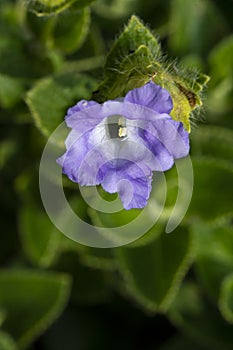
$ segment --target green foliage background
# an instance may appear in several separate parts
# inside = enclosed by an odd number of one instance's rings
[[[193,349],[198,350],[231,350],[233,346],[233,209],[233,51],[232,20],[233,4],[230,0],[16,0],[0,0],[0,166],[1,172],[0,187],[1,193],[0,274],[0,350],[64,350],[120,349],[171,350]],[[170,235],[164,233],[166,218],[162,219],[143,237],[133,244],[116,249],[98,249],[80,245],[64,237],[51,223],[42,206],[38,185],[38,169],[42,151],[49,135],[63,119],[67,108],[82,98],[89,99],[103,80],[109,84],[115,79],[114,73],[103,69],[106,55],[116,38],[133,13],[141,18],[160,39],[163,49],[173,59],[178,58],[183,65],[197,68],[211,77],[208,88],[203,94],[204,104],[198,123],[191,128],[191,155],[194,169],[195,183],[191,205],[181,225]],[[78,208],[79,216],[88,222],[101,224],[110,227],[117,223],[123,223],[137,215],[137,211],[121,212],[116,215],[103,215],[88,208],[77,191],[64,179],[66,193],[74,208]],[[139,56],[125,57],[123,68],[127,72],[132,62],[142,73],[151,41],[150,37],[143,44]],[[173,168],[166,175],[168,194],[166,205],[168,213],[174,202],[174,180],[178,176]],[[108,57],[107,65],[120,60],[119,51],[115,50]],[[144,82],[135,75],[131,88]],[[102,94],[110,90],[101,83]]]

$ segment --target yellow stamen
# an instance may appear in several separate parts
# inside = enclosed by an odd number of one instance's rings
[[[126,137],[127,135],[127,129],[128,128],[124,127],[121,126],[118,131],[118,135],[121,139],[121,137]]]

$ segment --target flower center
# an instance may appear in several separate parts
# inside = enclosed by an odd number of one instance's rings
[[[127,131],[126,122],[126,118],[120,115],[113,115],[109,117],[108,116],[106,129],[108,136],[112,139],[118,139],[116,138],[123,140],[127,138]]]

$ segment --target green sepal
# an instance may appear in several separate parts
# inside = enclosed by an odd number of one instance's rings
[[[180,67],[176,67],[176,63],[168,63],[165,61],[163,62],[154,62],[155,69],[152,80],[157,84],[168,90],[172,98],[173,104],[173,108],[170,114],[174,120],[179,121],[183,123],[186,130],[189,132],[191,131],[190,118],[192,111],[201,106],[202,102],[200,94],[203,89],[204,85],[206,85],[210,78],[206,75]]]
[[[100,102],[103,102],[107,99],[114,99],[120,96],[124,95],[130,90],[134,88],[139,87],[145,84],[149,81],[150,77],[153,73],[153,66],[151,65],[151,61],[153,57],[149,49],[145,45],[140,45],[136,51],[130,54],[123,59],[118,68],[112,69],[111,73],[106,74],[107,78],[100,85],[98,89],[94,92],[93,97]]]
[[[148,28],[144,26],[136,16],[132,16],[124,30],[114,44],[107,57],[104,69],[105,78],[97,90],[92,97],[99,102],[124,96],[130,90],[144,85],[151,80],[170,92],[173,102],[173,109],[171,113],[172,118],[183,123],[185,128],[190,132],[190,116],[193,110],[202,105],[200,93],[209,80],[208,76],[177,66],[175,62],[167,62],[163,55],[159,44],[157,40]]]
[[[131,54],[134,52],[142,45],[146,46],[154,57],[158,55],[160,51],[160,46],[157,40],[147,27],[145,27],[142,23],[137,17],[133,15],[130,19],[126,27],[117,40],[116,40],[107,56],[105,66],[104,65],[106,75],[108,75],[108,70],[110,73],[112,69],[117,67],[122,61],[126,56]]]

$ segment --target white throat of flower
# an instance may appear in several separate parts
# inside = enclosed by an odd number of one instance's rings
[[[119,139],[122,141],[126,139],[127,137],[127,125],[126,118],[120,115],[112,115],[114,116],[110,116],[107,120],[106,128],[106,132],[110,139]]]

